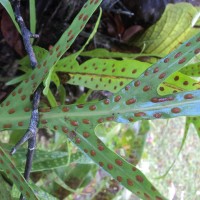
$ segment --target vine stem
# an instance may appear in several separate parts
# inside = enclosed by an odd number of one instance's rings
[[[30,176],[30,172],[32,167],[32,163],[36,145],[36,139],[37,131],[38,127],[39,117],[38,107],[40,102],[40,98],[42,90],[42,86],[40,85],[34,93],[33,98],[32,107],[32,111],[29,126],[25,134],[24,135],[12,149],[10,153],[12,156],[20,146],[27,141],[28,141],[28,148],[26,157],[26,161],[24,173],[24,178],[28,181]],[[32,69],[34,69],[37,65],[37,60],[34,53],[32,45],[30,41],[30,38],[37,38],[40,36],[36,34],[32,34],[26,26],[21,14],[20,8],[21,2],[20,0],[10,0],[10,2],[14,11],[15,17],[18,24],[20,28],[24,45],[26,51],[29,57]],[[21,193],[20,200],[25,199]]]

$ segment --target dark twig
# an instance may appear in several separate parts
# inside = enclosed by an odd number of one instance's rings
[[[26,162],[24,174],[24,178],[27,180],[29,179],[32,163],[34,153],[36,144],[36,137],[39,119],[38,107],[39,105],[42,88],[42,86],[39,86],[37,90],[35,92],[33,96],[33,105],[30,122],[27,132],[25,134],[20,140],[12,149],[10,153],[11,155],[15,153],[18,148],[25,142],[28,141],[28,149],[26,158]],[[31,66],[33,69],[37,66],[37,62],[30,40],[30,38],[36,38],[40,37],[36,34],[32,34],[27,28],[21,15],[20,6],[20,0],[10,0],[12,6],[14,11],[16,20],[20,27],[25,48],[30,60]],[[20,199],[24,199],[23,194],[22,196],[21,194]]]
[[[29,56],[31,63],[31,65],[33,69],[35,68],[37,64],[37,60],[36,60],[34,52],[32,46],[30,42],[30,38],[37,38],[40,36],[36,34],[32,34],[27,28],[21,15],[20,6],[20,0],[10,0],[12,6],[14,11],[16,20],[19,26],[21,31],[24,44],[26,51]]]

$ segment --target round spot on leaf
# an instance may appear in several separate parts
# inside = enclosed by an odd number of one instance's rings
[[[133,172],[137,171],[137,168],[136,167],[132,167],[132,171],[135,171]]]
[[[113,169],[113,165],[112,164],[108,164],[107,167],[110,171],[111,170]]]
[[[164,61],[164,63],[168,63],[170,59],[169,58],[165,58]]]
[[[129,118],[127,119],[131,122],[134,122],[134,118]]]
[[[34,80],[35,79],[35,75],[34,73],[31,77],[31,80]]]
[[[53,130],[58,130],[58,126],[55,125],[53,128],[55,129]]]
[[[18,126],[23,126],[24,125],[23,122],[18,122]]]
[[[136,87],[140,86],[141,82],[139,80],[135,82],[134,85]]]
[[[93,111],[96,110],[96,106],[95,105],[91,105],[89,108],[89,110]]]
[[[125,88],[126,92],[127,91],[130,89],[130,85],[127,85]]]
[[[58,51],[57,58],[59,58],[61,54],[61,50],[59,53]]]
[[[131,179],[127,179],[127,183],[129,186],[133,186],[133,181]]]
[[[150,90],[150,86],[146,86],[148,85],[144,86],[143,91],[146,92],[149,90]]]
[[[47,112],[50,112],[51,109],[48,107],[44,108],[39,108],[40,113],[41,112],[45,112],[43,113]]]
[[[86,15],[83,17],[83,21],[86,21],[88,19],[88,15]]]
[[[14,175],[12,175],[15,180],[18,181],[18,180],[17,176],[13,174]]]
[[[174,57],[175,59],[181,56],[182,54],[183,53],[179,52],[177,53],[176,53]]]
[[[122,85],[124,84],[122,80],[120,83],[120,86],[124,86]]]
[[[172,113],[180,113],[181,111],[181,109],[177,107],[173,108],[171,110]]]
[[[195,97],[191,94],[187,94],[185,95],[184,96],[185,99],[191,99]]]
[[[43,66],[45,67],[47,63],[47,61],[44,61]]]
[[[76,138],[75,142],[76,144],[80,144],[81,143],[81,139],[80,138]]]
[[[184,81],[183,84],[184,85],[188,85],[190,83],[188,81]]]
[[[157,97],[153,97],[152,99],[151,97],[151,102],[155,103],[159,102],[159,99]]]
[[[180,80],[179,79],[179,76],[175,76],[174,79],[176,81]]]
[[[12,96],[16,96],[16,92],[14,90],[12,93]]]
[[[11,114],[15,113],[15,109],[13,108],[9,110],[8,113]]]
[[[18,94],[21,94],[22,92],[22,88],[19,88],[18,90]]]
[[[109,121],[113,121],[115,119],[112,115],[111,117],[107,117],[106,120]]]
[[[64,133],[68,133],[68,129],[67,128],[63,126],[62,129],[62,130]]]
[[[69,110],[69,108],[67,107],[63,107],[62,110],[64,112],[68,112]]]
[[[121,96],[119,95],[115,97],[114,100],[115,102],[119,102],[121,98]]]
[[[157,66],[155,69],[154,67],[153,73],[157,73],[159,70],[159,68]]]
[[[83,132],[83,137],[88,138],[90,135],[88,132]]]
[[[80,21],[82,19],[83,15],[83,13],[81,13],[78,18]]]
[[[42,125],[43,124],[47,124],[47,120],[46,119],[42,119],[44,120],[41,120]]]
[[[125,68],[123,68],[122,67],[121,72],[124,72],[125,70]]]
[[[163,73],[159,75],[159,79],[163,79],[166,75],[166,73]]]
[[[109,99],[105,99],[104,102],[104,104],[108,105],[110,102],[110,100]]]
[[[104,146],[100,145],[99,144],[98,148],[101,152],[102,151],[104,150]]]
[[[191,45],[191,42],[189,42],[187,43],[186,44],[187,47]]]
[[[122,182],[123,178],[121,176],[117,176],[117,180],[118,182]]]
[[[134,74],[138,71],[135,69],[133,71],[132,69],[132,74]]]
[[[200,48],[196,48],[198,49],[195,49],[194,53],[196,54],[200,53]]]
[[[96,152],[93,150],[91,150],[90,153],[91,156],[96,156]]]
[[[101,123],[105,120],[103,118],[99,118],[97,121],[99,123]]]
[[[70,120],[70,124],[73,126],[78,126],[79,125],[77,121],[72,120],[71,122]]]
[[[23,101],[26,99],[26,95],[22,95],[21,98],[22,102]]]
[[[103,162],[99,162],[99,164],[102,168],[104,165],[104,163]]]
[[[136,102],[136,99],[134,98],[132,98],[126,101],[126,105],[130,105]]]
[[[12,127],[12,124],[7,124],[3,125],[3,128],[7,129]]]
[[[90,121],[88,119],[84,119],[81,121],[85,124],[90,124]]]
[[[79,104],[75,107],[79,108],[83,108],[84,106],[84,104]]]
[[[25,107],[24,110],[26,112],[30,112],[31,109],[29,107]]]
[[[142,112],[137,112],[139,113],[135,113],[134,116],[137,117],[141,117],[146,116],[146,113]]]
[[[164,91],[164,87],[160,87],[159,89],[160,91]]]
[[[60,47],[60,45],[59,45],[56,47],[56,51],[58,51]]]
[[[180,59],[178,63],[179,64],[181,64],[185,62],[186,60],[185,56],[184,58]]]
[[[153,116],[156,118],[159,118],[163,115],[160,113],[155,113]]]
[[[139,175],[137,175],[136,178],[137,181],[141,183],[144,181],[143,177]]]
[[[123,164],[122,160],[118,159],[116,159],[115,162],[117,165],[122,166]]]

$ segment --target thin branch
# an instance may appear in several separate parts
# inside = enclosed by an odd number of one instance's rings
[[[21,15],[20,6],[20,0],[10,0],[12,6],[14,11],[16,20],[20,27],[20,28],[22,35],[23,40],[26,51],[29,56],[31,63],[32,68],[34,69],[35,68],[37,64],[37,60],[36,60],[35,56],[30,40],[30,38],[37,38],[40,36],[37,34],[32,34],[28,29],[25,24],[23,19]]]

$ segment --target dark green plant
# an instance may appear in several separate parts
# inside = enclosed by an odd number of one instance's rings
[[[17,81],[23,80],[1,105],[0,110],[1,115],[0,122],[0,126],[1,130],[9,129],[13,130],[24,129],[28,127],[30,117],[31,105],[30,97],[42,82],[46,88],[42,91],[47,97],[52,107],[40,106],[40,119],[39,128],[46,128],[66,135],[68,139],[86,155],[90,157],[95,163],[101,167],[125,187],[143,199],[153,199],[160,200],[165,199],[156,189],[136,166],[129,163],[123,158],[109,149],[95,134],[95,127],[101,123],[114,121],[118,123],[126,123],[135,122],[139,120],[145,120],[163,118],[171,118],[181,116],[190,116],[189,120],[195,119],[191,117],[200,116],[199,102],[200,104],[200,92],[197,81],[179,72],[184,66],[191,64],[195,64],[194,60],[200,51],[200,33],[184,43],[174,51],[150,67],[148,63],[144,63],[134,60],[122,60],[94,58],[87,61],[80,65],[76,59],[79,56],[83,49],[65,58],[61,59],[61,57],[71,45],[101,2],[100,0],[89,0],[77,16],[71,25],[65,32],[52,50],[48,51],[36,47],[35,50],[39,63],[36,69],[28,73]],[[74,84],[79,84],[94,89],[106,89],[115,93],[112,96],[101,101],[87,103],[82,100],[79,104],[57,106],[57,102],[53,96],[49,87],[51,80],[59,87],[60,83],[57,74],[59,72],[67,72],[70,76],[69,83]],[[34,185],[26,183],[19,172],[14,166],[2,145],[0,146],[0,169],[8,176],[27,199],[35,199],[44,198],[41,193],[35,194],[33,190],[37,191]],[[41,161],[40,152],[37,159],[41,164],[40,169],[48,169],[47,162]],[[188,87],[183,87],[182,91],[179,86],[186,80],[192,84]],[[27,58],[21,61],[22,69],[26,72]],[[77,160],[82,156],[78,152],[71,161]],[[175,87],[179,89],[178,93],[173,93],[172,88]],[[68,157],[70,155],[59,153],[64,157]],[[57,161],[55,163],[62,164],[56,156]],[[21,171],[20,163],[16,163]],[[50,167],[55,167],[51,162]],[[33,170],[38,167],[33,165]],[[191,67],[187,72],[191,73]],[[179,81],[172,81],[178,78]]]

